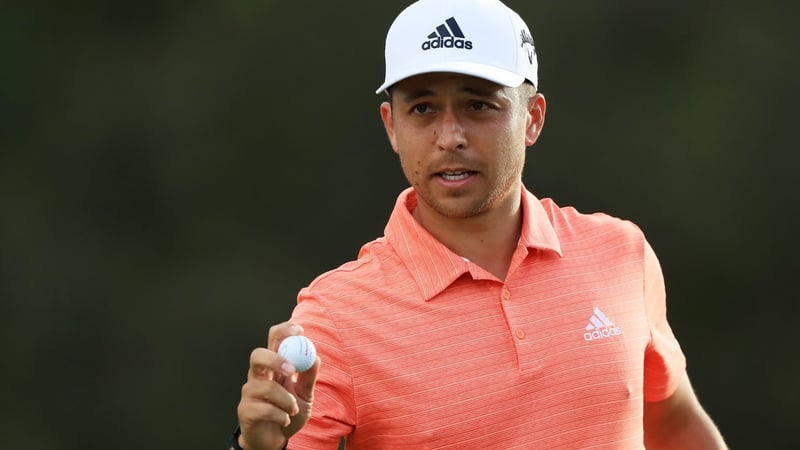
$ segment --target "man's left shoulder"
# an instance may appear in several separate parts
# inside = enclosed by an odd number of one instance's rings
[[[644,238],[640,228],[632,221],[614,216],[604,212],[597,212],[585,213],[572,206],[559,206],[552,198],[545,198],[540,200],[541,205],[547,213],[558,235],[569,234],[580,234],[593,233],[626,235],[638,239]]]

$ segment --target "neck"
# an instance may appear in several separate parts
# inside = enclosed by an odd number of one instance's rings
[[[488,271],[501,280],[505,280],[513,254],[518,244],[522,226],[522,214],[520,198],[518,194],[505,208],[501,208],[473,217],[456,219],[434,214],[428,214],[418,206],[413,213],[416,220],[429,232],[453,252],[467,259]]]

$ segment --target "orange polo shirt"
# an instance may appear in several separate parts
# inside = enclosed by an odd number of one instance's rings
[[[292,320],[303,325],[322,359],[311,421],[289,441],[289,449],[335,449],[344,435],[349,449],[445,449],[488,448],[511,449],[643,448],[643,402],[665,399],[674,391],[685,369],[685,358],[667,322],[663,279],[657,259],[639,229],[632,223],[601,214],[585,215],[524,192],[522,198],[523,223],[522,234],[505,282],[447,249],[418,224],[410,213],[416,206],[415,192],[409,188],[400,195],[382,237],[362,247],[358,259],[322,275],[300,292]]]

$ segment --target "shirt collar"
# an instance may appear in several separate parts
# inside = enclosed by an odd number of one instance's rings
[[[549,216],[539,199],[523,187],[521,203],[523,214],[523,224],[520,241],[521,244],[528,248],[550,251],[557,253],[559,256],[563,256],[558,238]]]
[[[416,208],[417,198],[413,188],[407,188],[398,197],[393,211],[385,229],[386,238],[406,267],[417,285],[424,300],[428,301],[466,273],[471,272],[470,263],[464,258],[454,253],[435,238],[413,218],[412,211]],[[522,198],[523,224],[519,245],[530,248],[555,252],[562,255],[558,239],[547,214],[537,198],[523,188]]]

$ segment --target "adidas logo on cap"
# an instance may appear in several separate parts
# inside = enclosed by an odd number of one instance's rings
[[[474,47],[472,41],[466,40],[466,37],[454,17],[451,17],[442,24],[437,26],[435,30],[427,36],[428,40],[422,43],[421,47],[423,51],[439,48],[456,48],[470,50]]]

